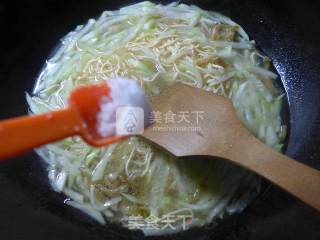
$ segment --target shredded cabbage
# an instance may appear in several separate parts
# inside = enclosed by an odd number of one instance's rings
[[[146,2],[142,2],[116,11],[106,11],[96,20],[91,18],[87,24],[78,27],[63,38],[57,52],[49,59],[36,84],[33,96],[27,95],[27,101],[33,114],[37,114],[65,107],[70,91],[79,85],[107,80],[111,78],[124,77],[137,80],[149,96],[157,95],[164,89],[177,81],[228,97],[232,100],[241,121],[260,139],[274,149],[280,150],[285,134],[286,127],[281,124],[280,114],[282,98],[272,82],[278,77],[269,69],[270,60],[256,50],[254,41],[250,41],[242,27],[220,13],[205,11],[195,6],[173,3],[164,6]],[[54,190],[65,193],[68,197],[67,204],[81,210],[103,224],[107,219],[121,223],[124,217],[141,215],[146,218],[151,215],[161,218],[166,214],[186,211],[192,214],[193,220],[191,226],[201,226],[229,213],[241,211],[259,188],[259,179],[251,173],[226,163],[218,161],[181,161],[136,137],[104,148],[92,148],[76,136],[36,150],[49,164],[49,178]],[[145,234],[153,235],[175,232],[171,229],[157,230],[144,229]],[[181,223],[174,223],[177,231],[181,229]]]

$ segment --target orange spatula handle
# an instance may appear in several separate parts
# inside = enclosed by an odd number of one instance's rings
[[[0,160],[1,160],[18,155],[45,144],[65,138],[79,133],[82,126],[82,120],[74,109],[70,108],[64,110],[51,112],[46,114],[31,116],[26,116],[0,121]]]

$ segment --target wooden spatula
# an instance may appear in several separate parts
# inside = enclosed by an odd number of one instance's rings
[[[239,120],[232,104],[228,99],[213,94],[208,92],[181,84],[177,84],[157,97],[153,98],[151,104],[155,112],[166,114],[175,114],[179,113],[186,118],[175,121],[169,118],[155,123],[145,130],[142,136],[165,149],[174,155],[180,157],[198,155],[214,156],[225,159],[252,171],[265,178],[320,211],[320,172],[317,170],[302,164],[284,155],[274,151],[256,138],[249,132]],[[201,117],[196,113],[202,113]]]

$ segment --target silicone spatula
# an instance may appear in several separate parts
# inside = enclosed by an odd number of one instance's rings
[[[87,85],[76,88],[71,94],[69,100],[69,107],[58,111],[54,111],[39,115],[33,115],[18,117],[11,119],[0,121],[0,159],[6,159],[24,153],[42,145],[63,139],[70,136],[79,135],[89,144],[97,147],[107,145],[123,138],[125,136],[115,136],[107,138],[102,138],[97,130],[97,114],[100,109],[100,102],[102,97],[108,97],[110,94],[110,89],[106,83],[102,84]]]

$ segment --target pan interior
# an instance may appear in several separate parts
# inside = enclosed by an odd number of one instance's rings
[[[218,219],[232,213],[241,211],[258,191],[260,185],[259,180],[256,176],[236,167],[217,161],[212,161],[211,169],[216,169],[213,175],[208,173],[207,174],[213,177],[217,177],[223,179],[231,173],[234,174],[234,178],[227,182],[222,183],[221,185],[210,184],[210,189],[215,189],[219,192],[222,186],[228,188],[232,189],[232,196],[222,194],[222,199],[227,199],[226,204],[218,211],[218,214],[213,214],[214,212],[212,208],[213,217],[209,222],[213,219]],[[61,187],[61,179],[65,178],[65,174],[64,170],[61,166],[57,168],[57,161],[55,161],[61,154],[60,158],[65,158],[66,150],[65,146],[70,147],[70,141],[73,144],[77,144],[81,141],[78,139],[70,139],[68,144],[65,142],[50,146],[45,149],[40,149],[38,152],[42,158],[46,159],[51,167],[49,167],[50,180],[54,190],[65,193],[69,199],[67,202],[72,206],[81,209],[92,216],[99,222],[104,223],[105,221],[104,217],[108,217],[111,213],[106,213],[106,216],[100,216],[101,213],[95,209],[92,209],[92,198],[90,201],[90,194],[96,191],[97,186],[93,183],[95,180],[90,179],[89,184],[89,194],[85,208],[80,204],[81,200],[77,194],[79,190]],[[65,104],[68,91],[63,92],[63,94],[48,90],[52,85],[46,85],[52,81],[56,80],[51,78],[50,71],[51,70],[58,66],[55,61],[59,60],[59,54],[64,54],[64,47],[68,45],[68,41],[72,41],[72,37],[74,36],[90,25],[92,21],[89,21],[88,24],[81,28],[76,29],[73,33],[74,35],[70,34],[63,40],[64,43],[60,46],[44,69],[37,82],[34,93],[34,96],[28,98],[29,103],[33,112],[35,113],[45,111],[50,109],[50,105],[54,102],[57,104],[52,107],[61,107]],[[201,172],[202,167],[206,161],[191,161],[186,165],[180,166],[180,162],[169,158],[169,156],[165,156],[160,159],[170,159],[168,160],[163,160],[163,166],[167,166],[168,162],[175,162],[176,171],[183,171],[187,179],[189,177],[195,179],[195,175],[199,176],[200,174],[196,174],[192,171],[196,168],[198,172]],[[94,171],[101,161],[101,156],[111,154],[115,149],[108,149],[103,152],[99,152],[97,158],[92,160],[94,167],[90,170]],[[283,133],[280,128],[277,133],[279,138],[275,143],[271,142],[270,145],[276,149],[280,150],[281,146],[280,144],[284,139]],[[133,145],[142,144],[140,147],[144,153],[148,152],[150,146],[147,146],[138,139],[131,139],[131,142],[127,142],[128,145]],[[130,61],[131,67],[134,67],[141,72],[141,67],[143,71],[147,67],[151,67],[147,64],[141,65],[141,61]],[[130,158],[132,151],[128,151],[124,146],[117,146],[118,150],[123,154],[125,158]],[[154,89],[146,83],[146,89],[149,87],[150,94],[158,94],[161,90],[161,83]],[[63,81],[55,87],[64,89],[71,82]],[[225,18],[216,13],[220,18],[220,21],[225,21],[224,24],[231,24],[230,20]],[[149,212],[145,214],[145,210],[138,209],[136,213],[148,216]],[[245,38],[245,33],[239,31],[239,38]],[[94,70],[94,66],[88,66],[88,70],[87,74]],[[78,77],[79,82],[83,81],[84,77],[81,73]],[[271,71],[266,73],[273,78],[277,78]],[[134,201],[137,200],[129,197],[131,196],[126,196],[127,201]],[[78,147],[82,150],[86,148],[81,142]],[[221,89],[214,89],[215,93],[222,94]],[[162,156],[162,152],[158,154],[158,150],[153,149],[157,156]],[[124,168],[126,178],[130,177],[127,170]],[[92,153],[90,148],[85,155],[86,156]],[[84,51],[85,46],[77,46],[83,51]],[[241,47],[245,46],[241,44],[239,45],[234,45],[234,47]],[[277,95],[279,95],[278,89],[273,89]],[[209,178],[211,183],[217,182],[215,180]],[[240,50],[241,54],[246,54],[244,50]],[[204,222],[198,223],[198,226],[202,226]],[[234,187],[237,182],[243,183]],[[242,115],[243,121],[244,121],[246,115]],[[170,176],[162,176],[158,178],[165,178]],[[181,77],[180,81],[184,81],[185,78]],[[154,70],[157,68],[151,68],[146,70]],[[71,88],[69,85],[69,90],[75,87],[71,85]],[[241,101],[234,101],[235,105]],[[197,208],[194,206],[186,205],[192,208]],[[283,128],[284,122],[279,126]],[[249,123],[248,127],[254,129]],[[184,208],[180,207],[180,209],[190,209],[185,207]],[[191,185],[186,189],[192,189]],[[250,191],[253,194],[245,194]],[[190,69],[186,69],[185,72],[190,71]],[[174,4],[169,7],[176,7]],[[152,23],[148,22],[147,27]],[[98,62],[93,61],[93,65]],[[160,78],[165,78],[165,76],[160,76]],[[49,102],[49,106],[44,104]],[[119,222],[119,217],[115,219]],[[103,65],[107,68],[109,65]],[[62,75],[63,77],[64,72],[62,70]],[[187,8],[187,6],[183,6],[183,8]],[[139,182],[134,184],[139,185]],[[240,88],[242,86],[235,86]],[[47,90],[49,93],[45,94]],[[186,83],[191,84],[188,81]],[[259,134],[257,130],[256,134]],[[98,184],[102,184],[99,181]],[[126,195],[129,192],[125,192]],[[115,201],[118,199],[112,199]],[[93,188],[90,186],[94,185]],[[112,66],[112,61],[110,62]]]

